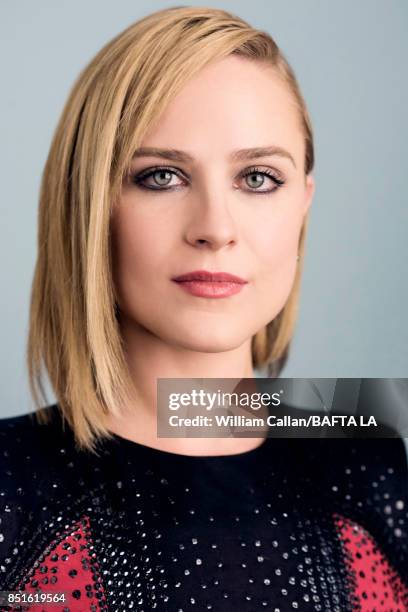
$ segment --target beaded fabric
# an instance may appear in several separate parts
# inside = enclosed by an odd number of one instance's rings
[[[53,416],[51,424],[40,425],[28,415],[0,419],[0,590],[30,593],[66,593],[66,602],[50,606],[26,604],[3,609],[54,612],[151,611],[175,612],[200,611],[320,611],[341,612],[350,610],[395,612],[408,610],[408,543],[407,534],[408,474],[405,447],[401,438],[375,439],[352,439],[268,438],[254,450],[233,455],[213,456],[189,456],[158,450],[117,436],[99,443],[99,456],[77,449],[69,427],[64,430],[57,404],[46,408]]]

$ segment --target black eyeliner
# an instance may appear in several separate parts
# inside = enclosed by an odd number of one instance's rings
[[[180,189],[183,186],[177,185],[168,187],[164,186],[149,186],[143,185],[142,181],[149,178],[157,172],[163,171],[167,171],[174,174],[180,178],[186,180],[185,176],[181,171],[176,168],[167,166],[153,166],[136,173],[129,172],[130,181],[138,187],[142,189],[153,191],[172,191]],[[244,178],[252,174],[258,174],[269,177],[275,184],[275,188],[268,190],[247,189],[246,193],[263,194],[270,194],[275,192],[279,188],[284,185],[286,181],[275,175],[273,171],[269,170],[262,170],[257,167],[252,167],[242,171],[239,175],[240,178]]]

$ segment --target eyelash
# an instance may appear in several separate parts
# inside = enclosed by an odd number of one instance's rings
[[[159,186],[155,187],[143,185],[142,181],[149,178],[157,172],[164,171],[174,174],[184,180],[184,175],[178,169],[165,166],[157,166],[155,167],[149,168],[137,174],[130,175],[131,182],[140,188],[152,191],[173,191],[180,188],[182,186],[178,185],[167,187]],[[276,176],[269,170],[262,170],[257,167],[251,167],[240,174],[240,178],[244,178],[253,174],[257,174],[268,177],[275,183],[275,187],[272,189],[260,191],[256,189],[247,189],[246,191],[250,193],[261,194],[268,194],[273,193],[285,184],[285,181]]]

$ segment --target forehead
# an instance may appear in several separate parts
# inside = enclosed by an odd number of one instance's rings
[[[299,163],[303,156],[303,135],[294,97],[289,88],[277,75],[271,66],[236,56],[230,56],[209,64],[187,82],[165,109],[153,129],[146,134],[142,144],[148,146],[172,147],[187,150],[198,156],[226,154],[235,149],[274,145],[288,148]]]

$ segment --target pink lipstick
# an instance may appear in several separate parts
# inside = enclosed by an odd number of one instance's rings
[[[235,275],[223,272],[210,272],[202,270],[195,271],[180,275],[171,279],[175,282],[183,289],[193,295],[198,297],[217,298],[222,298],[231,296],[240,292],[247,281]]]

